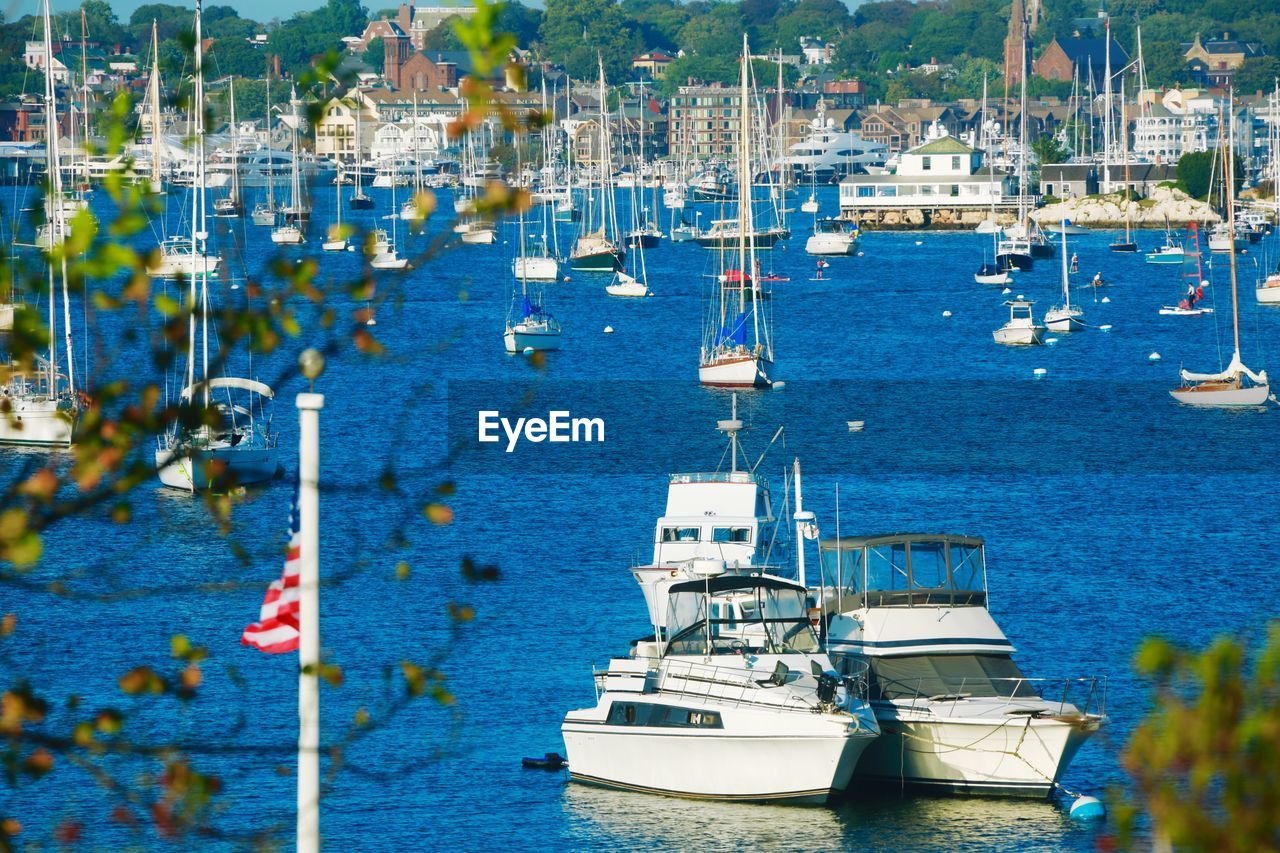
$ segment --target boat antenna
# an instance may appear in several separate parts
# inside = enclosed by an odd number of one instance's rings
[[[786,425],[780,425],[769,443],[760,455],[755,464],[751,466],[751,473],[754,473],[764,459],[768,452],[771,448],[783,434]]]
[[[737,418],[737,393],[733,392],[731,402],[731,418],[727,420],[721,420],[717,422],[717,429],[727,434],[730,440],[731,474],[737,472],[737,458],[739,450],[737,434],[743,427],[742,421]]]

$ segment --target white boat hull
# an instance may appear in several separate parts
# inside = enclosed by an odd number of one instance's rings
[[[562,727],[571,779],[579,782],[640,792],[704,799],[744,801],[779,801],[821,803],[847,787],[859,758],[873,738],[867,733],[849,732],[849,717],[814,714],[788,719],[790,734],[777,734],[777,714],[707,705],[710,710],[724,715],[725,730],[609,726],[584,718],[583,712],[571,712]]]
[[[384,270],[405,270],[408,266],[408,260],[397,256],[394,252],[390,253],[381,253],[377,255],[370,261],[370,265],[373,269]]]
[[[58,400],[40,399],[26,399],[11,396],[6,398],[11,408],[8,413],[0,414],[0,444],[60,447],[67,447],[71,445],[74,428],[74,415],[64,406],[60,406]]]
[[[649,289],[644,283],[637,281],[614,283],[606,286],[606,291],[608,295],[619,297],[634,297],[641,298],[650,295]]]
[[[1218,389],[1208,388],[1199,391],[1195,385],[1170,391],[1171,396],[1181,404],[1200,407],[1256,407],[1265,405],[1270,396],[1269,385],[1256,385],[1245,387],[1231,387]]]
[[[1268,283],[1256,288],[1255,292],[1257,301],[1263,304],[1280,304],[1280,279],[1275,279],[1273,284],[1272,279],[1268,279]]]
[[[1003,327],[994,331],[993,336],[996,343],[1011,346],[1020,346],[1041,345],[1044,331],[1044,326],[1019,326],[1017,327]]]
[[[1007,272],[1003,272],[995,275],[985,275],[974,273],[974,281],[979,284],[1001,286],[1010,284],[1011,278]]]
[[[513,262],[513,275],[518,279],[522,278],[535,281],[554,281],[558,279],[558,263],[556,259],[551,257],[517,257]]]
[[[537,351],[556,350],[560,348],[561,331],[557,329],[550,329],[520,323],[507,328],[504,334],[504,345],[507,353],[514,354],[524,352],[527,348]]]
[[[997,721],[980,719],[910,720],[892,712],[877,717],[883,734],[864,751],[856,770],[855,780],[914,786],[953,793],[1046,798],[1081,746],[1098,727],[1097,719],[1069,721],[1013,715]]]
[[[221,480],[234,482],[239,485],[250,485],[268,481],[275,477],[279,467],[278,457],[276,448],[244,448],[225,447],[205,450],[183,450],[176,456],[168,449],[157,450],[155,456],[159,479],[167,487],[193,492],[208,490],[213,484],[208,475],[225,465],[224,473],[215,475]]]
[[[272,231],[271,235],[271,239],[274,244],[281,245],[297,245],[305,242],[304,236],[300,229],[292,226],[286,226]]]
[[[215,275],[221,261],[218,256],[199,255],[194,257],[187,254],[179,256],[163,256],[158,264],[148,268],[148,275],[153,277],[168,278]]]
[[[493,244],[496,240],[496,232],[491,228],[471,228],[461,233],[461,242],[465,244],[478,245],[486,245]]]
[[[1082,321],[1083,312],[1073,308],[1054,308],[1045,313],[1044,327],[1049,331],[1057,333],[1068,333],[1081,330],[1085,327]]]
[[[773,384],[773,363],[764,357],[740,356],[719,359],[701,364],[699,368],[699,384],[720,387],[750,387],[767,388]]]
[[[857,240],[849,235],[827,234],[816,234],[808,238],[806,245],[806,252],[811,255],[828,256],[842,256],[854,254],[857,248]]]

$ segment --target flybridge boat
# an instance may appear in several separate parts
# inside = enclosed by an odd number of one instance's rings
[[[880,734],[864,695],[865,681],[856,675],[838,678],[820,647],[807,613],[804,586],[769,576],[724,575],[724,564],[706,560],[704,579],[664,582],[668,611],[655,639],[635,643],[633,656],[611,660],[607,669],[595,671],[597,705],[567,713],[562,727],[572,780],[635,791],[703,799],[821,803],[847,787],[862,753]]]
[[[567,713],[562,727],[572,780],[637,791],[706,799],[753,801],[822,802],[848,785],[860,755],[879,733],[865,695],[865,672],[854,664],[840,677],[818,646],[803,585],[768,572],[768,562],[780,532],[766,481],[748,468],[738,468],[740,423],[735,417],[718,425],[729,437],[732,463],[727,471],[672,475],[665,513],[657,522],[652,563],[631,569],[644,593],[655,635],[632,643],[632,652],[595,671],[596,706]]]
[[[828,218],[815,220],[814,233],[806,242],[806,253],[813,255],[850,255],[856,253],[858,244],[858,228],[836,219]]]
[[[838,671],[859,674],[869,665],[869,695],[883,735],[866,749],[857,768],[857,778],[963,794],[1048,797],[1081,746],[1105,723],[1106,680],[1099,677],[1042,679],[1026,677],[1012,658],[1015,648],[988,612],[984,542],[976,537],[935,534],[896,534],[821,541],[822,583],[816,593],[825,629],[825,645]]]

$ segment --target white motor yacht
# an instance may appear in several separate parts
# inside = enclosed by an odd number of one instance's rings
[[[813,255],[851,255],[857,253],[859,230],[837,219],[825,218],[815,221],[813,235],[806,241],[806,253]]]
[[[605,669],[594,672],[598,699],[593,707],[568,712],[562,726],[571,780],[621,789],[702,799],[820,803],[847,787],[861,755],[880,733],[865,697],[865,681],[856,675],[837,677],[830,660],[821,653],[807,611],[804,586],[770,576],[724,575],[724,563],[712,560],[703,562],[700,580],[669,580],[660,586],[668,608],[655,639],[636,642],[631,657],[613,659]]]
[[[984,543],[981,538],[938,534],[897,534],[884,536],[850,537],[821,541],[822,583],[811,591],[822,610],[827,650],[838,669],[851,664],[855,675],[869,664],[869,696],[883,735],[866,749],[857,768],[858,779],[963,794],[1048,797],[1081,746],[1105,723],[1105,678],[1027,678],[1012,658],[1015,648],[989,614]]]

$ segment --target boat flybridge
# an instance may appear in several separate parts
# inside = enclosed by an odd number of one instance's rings
[[[730,419],[718,421],[717,430],[728,436],[728,470],[671,474],[664,514],[656,521],[652,562],[631,569],[643,592],[653,624],[660,625],[667,609],[662,594],[663,584],[673,578],[689,580],[698,578],[692,567],[702,560],[717,560],[736,573],[774,573],[772,567],[786,562],[790,547],[786,524],[780,525],[774,511],[769,483],[748,461],[738,435],[744,424],[737,416],[737,399],[734,393]]]
[[[1047,797],[1085,741],[1105,723],[1106,678],[1097,677],[1043,679],[1026,677],[1012,658],[1015,648],[988,612],[984,540],[969,536],[912,533],[821,540],[821,585],[810,590],[821,609],[825,646],[838,672],[860,674],[869,666],[869,695],[883,735],[863,752],[856,778],[963,794]]]

